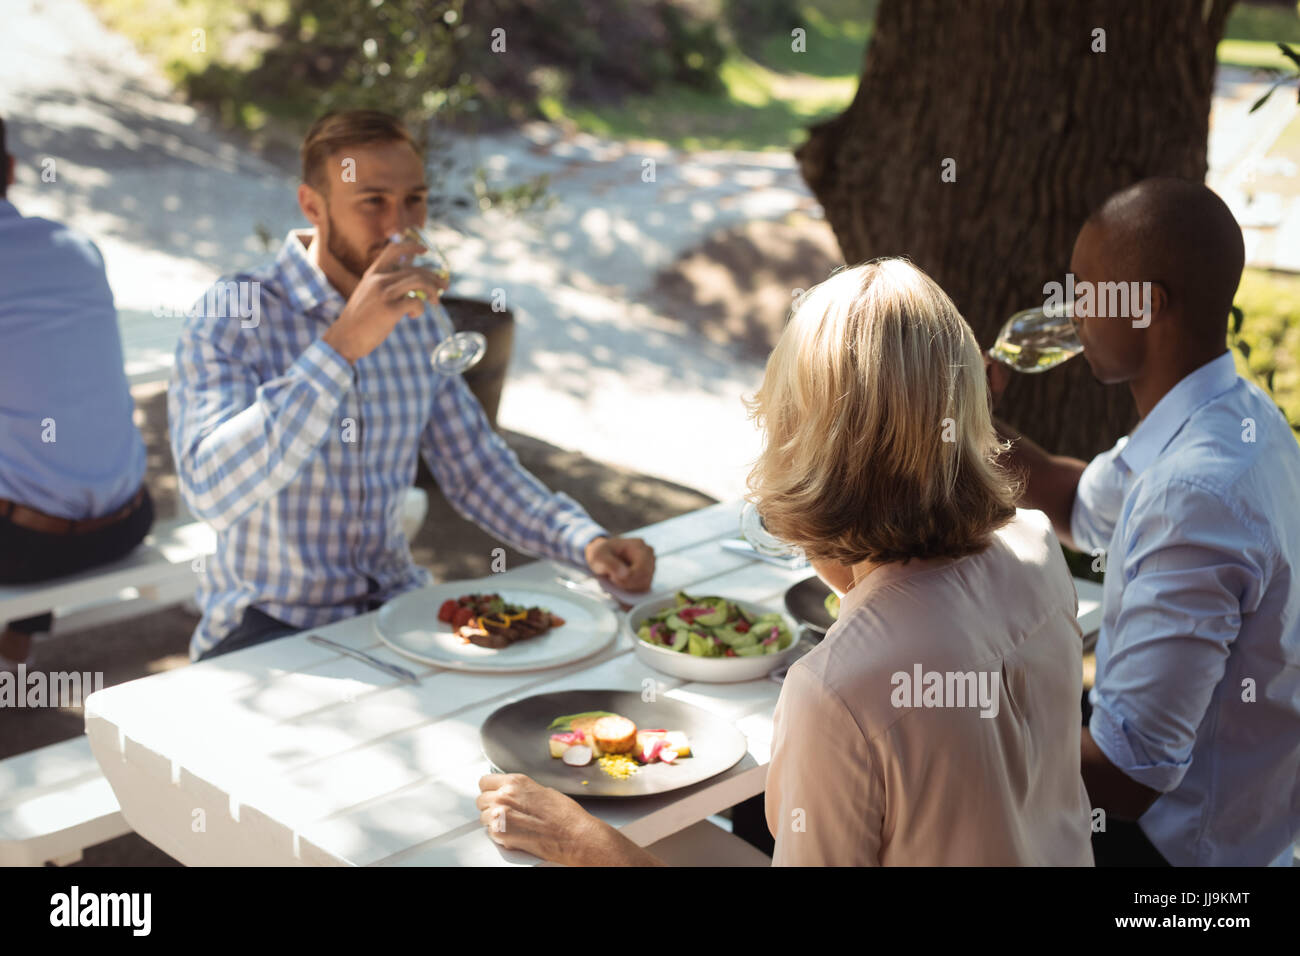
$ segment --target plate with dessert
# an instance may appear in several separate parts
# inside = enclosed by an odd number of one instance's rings
[[[599,600],[557,585],[531,584],[513,587],[490,578],[441,584],[403,594],[382,606],[375,618],[376,634],[385,644],[407,657],[435,666],[466,671],[495,672],[531,671],[561,666],[595,654],[607,646],[618,632],[618,621],[613,611]]]
[[[577,690],[536,695],[502,706],[486,719],[480,732],[484,753],[499,772],[525,774],[542,784],[574,796],[624,797],[649,795],[687,787],[729,770],[745,756],[748,748],[745,736],[730,722],[700,708],[663,696],[646,702],[640,692],[608,690]]]

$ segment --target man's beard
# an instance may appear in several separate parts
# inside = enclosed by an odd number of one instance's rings
[[[327,209],[326,217],[328,229],[327,250],[332,257],[359,279],[379,255],[379,250],[369,257],[357,250],[343,238],[336,228]]]

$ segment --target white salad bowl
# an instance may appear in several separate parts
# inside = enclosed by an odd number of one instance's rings
[[[646,643],[637,636],[637,630],[646,619],[676,605],[676,595],[667,595],[642,602],[627,612],[622,625],[632,640],[636,655],[643,663],[666,674],[693,682],[726,683],[750,681],[763,678],[773,671],[789,665],[796,658],[800,640],[799,627],[785,613],[780,614],[793,639],[789,647],[775,654],[747,657],[700,657]],[[779,613],[776,608],[763,607],[746,601],[731,601],[750,615]]]

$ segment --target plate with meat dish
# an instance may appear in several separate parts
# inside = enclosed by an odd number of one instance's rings
[[[385,604],[374,618],[377,635],[385,644],[407,657],[443,668],[495,673],[549,669],[582,659],[603,650],[618,633],[618,621],[613,611],[599,600],[558,586],[531,584],[515,587],[489,579],[445,583],[403,594]]]

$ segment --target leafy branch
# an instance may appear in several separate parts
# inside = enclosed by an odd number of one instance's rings
[[[1300,53],[1293,49],[1287,44],[1278,41],[1277,46],[1283,55],[1296,65],[1297,73],[1290,75],[1281,75],[1270,87],[1251,107],[1248,111],[1252,113],[1261,108],[1278,88],[1293,82],[1297,82],[1297,103],[1300,104],[1300,81],[1300,58]]]

